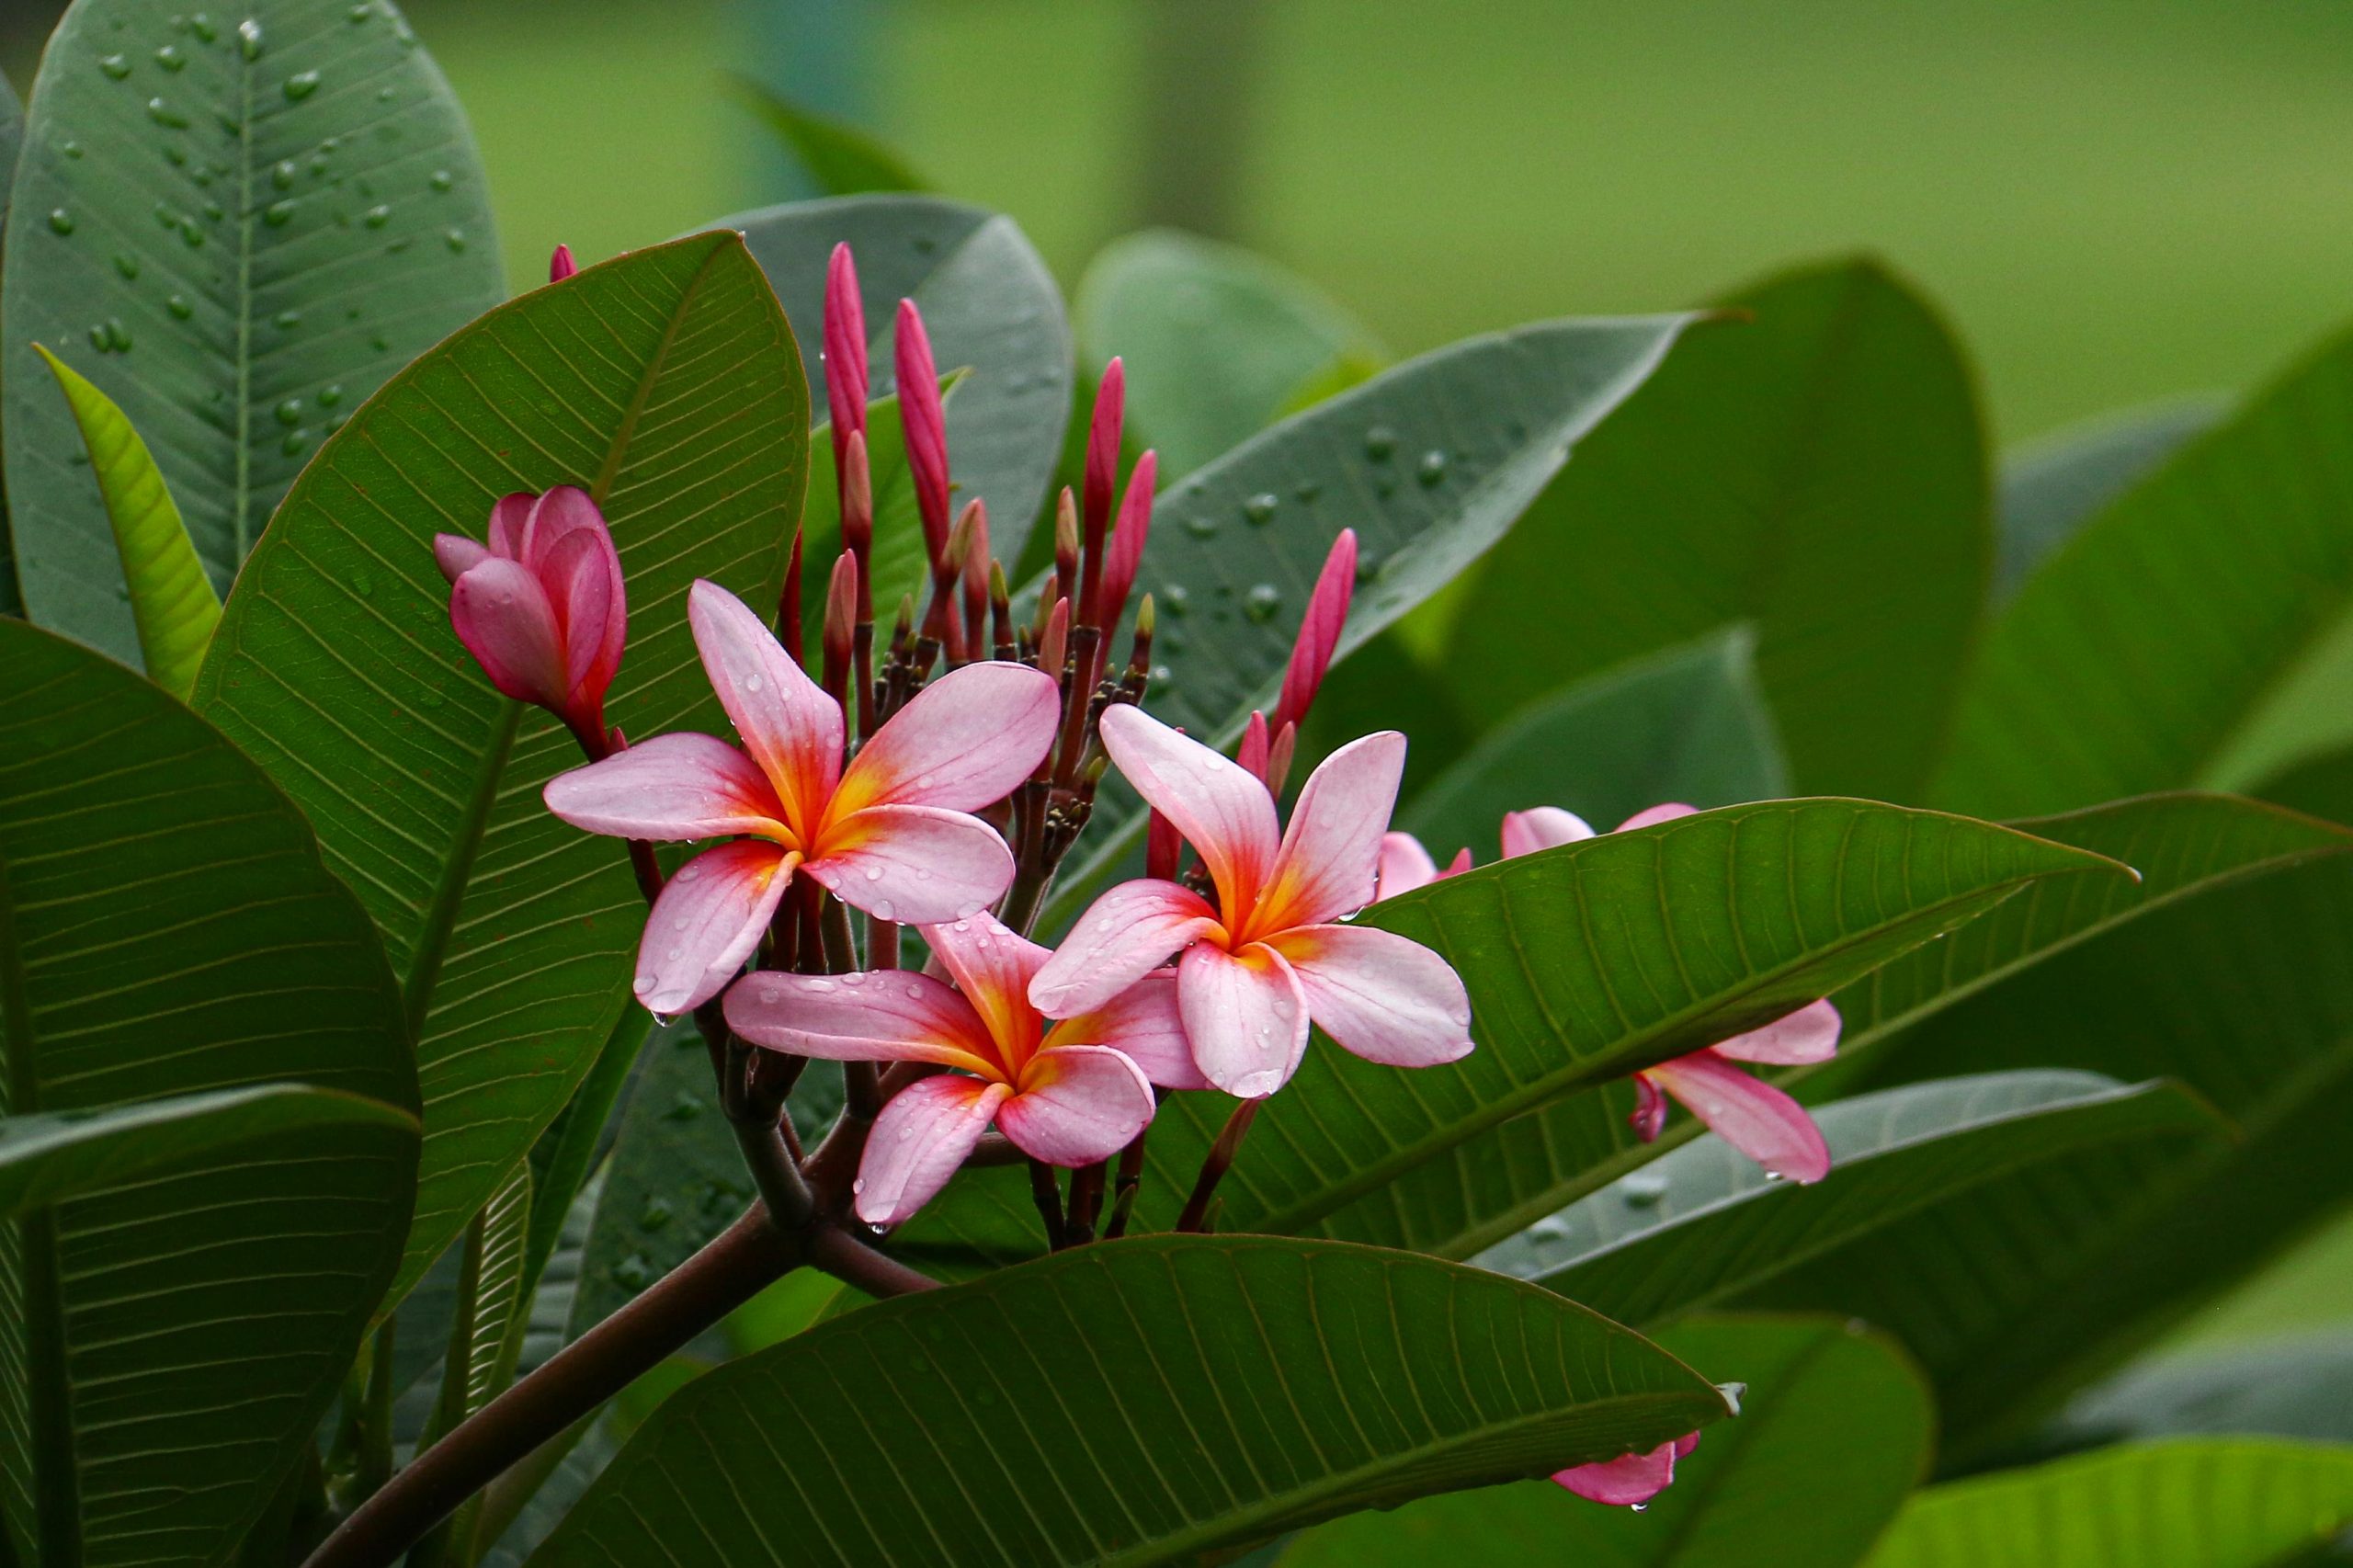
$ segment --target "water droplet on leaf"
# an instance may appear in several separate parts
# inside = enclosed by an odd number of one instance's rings
[[[1275,517],[1279,505],[1278,498],[1269,492],[1251,495],[1243,505],[1244,517],[1252,525],[1265,525]]]
[[[1433,449],[1425,453],[1418,465],[1417,477],[1424,487],[1434,486],[1443,480],[1449,466],[1449,456],[1442,450]]]
[[[176,73],[184,69],[187,62],[181,51],[175,45],[166,44],[156,50],[154,58],[166,72]]]
[[[1398,438],[1395,431],[1387,426],[1374,426],[1366,432],[1365,449],[1368,458],[1377,461],[1385,460],[1394,452]]]
[[[1269,584],[1260,584],[1252,587],[1245,597],[1244,604],[1245,612],[1250,619],[1262,624],[1271,620],[1280,608],[1281,597],[1279,589]]]
[[[75,222],[70,212],[62,207],[50,212],[48,222],[52,232],[61,236],[69,235],[74,232]]]
[[[289,77],[283,85],[284,97],[290,101],[301,101],[315,93],[322,82],[319,71],[311,70],[298,73]]]
[[[100,59],[99,65],[105,75],[111,79],[121,80],[128,77],[131,70],[131,63],[126,56],[119,53],[107,55]]]

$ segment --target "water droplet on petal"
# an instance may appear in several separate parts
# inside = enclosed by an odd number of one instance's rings
[[[759,675],[754,674],[746,676],[745,683],[745,689],[750,692],[756,693],[763,689],[763,679]]]
[[[871,882],[881,881],[884,873],[880,866],[869,866],[866,869],[867,880]]]
[[[886,921],[894,919],[894,906],[889,900],[877,901],[874,910],[875,916]]]

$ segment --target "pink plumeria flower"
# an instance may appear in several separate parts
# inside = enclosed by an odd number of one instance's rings
[[[1288,832],[1279,834],[1275,801],[1263,781],[1232,760],[1126,705],[1104,712],[1099,733],[1120,773],[1195,846],[1216,885],[1216,905],[1176,882],[1143,878],[1114,887],[1098,899],[1030,984],[1031,1001],[1049,1017],[1066,1017],[1101,1006],[1178,953],[1178,1002],[1196,1065],[1211,1085],[1245,1099],[1270,1095],[1294,1073],[1305,1049],[1311,1018],[1346,1050],[1384,1065],[1418,1066],[1455,1061],[1471,1051],[1469,997],[1459,977],[1437,952],[1393,933],[1333,923],[1371,901],[1379,849],[1401,778],[1406,741],[1395,731],[1369,735],[1333,753],[1302,787]]]
[[[1628,1454],[1614,1460],[1583,1465],[1555,1472],[1552,1479],[1582,1498],[1607,1505],[1641,1508],[1673,1482],[1676,1461],[1689,1455],[1697,1448],[1700,1436],[1696,1431],[1644,1452]]]
[[[641,840],[675,841],[739,835],[690,859],[665,887],[645,926],[634,989],[642,1005],[658,1015],[684,1013],[718,993],[755,949],[796,868],[847,903],[881,919],[923,925],[969,916],[1004,892],[1015,870],[1010,852],[993,827],[969,813],[995,802],[1031,773],[1053,739],[1061,703],[1054,679],[1015,663],[973,663],[934,681],[877,731],[845,768],[842,709],[788,656],[762,621],[724,588],[699,580],[689,594],[689,619],[706,672],[743,741],[743,751],[708,734],[666,733],[551,780],[544,793],[551,812],[586,831]]]
[[[1074,1168],[1105,1160],[1132,1141],[1154,1113],[1150,1062],[1179,1076],[1189,1071],[1172,972],[1151,976],[1097,1009],[1050,1024],[1028,999],[1029,985],[1050,955],[986,915],[925,927],[923,935],[955,985],[912,971],[890,971],[827,976],[758,971],[733,985],[724,1003],[728,1024],[743,1038],[762,1047],[827,1060],[927,1062],[952,1070],[903,1088],[883,1108],[871,1130],[854,1189],[857,1213],[871,1225],[896,1225],[915,1214],[961,1166],[992,1121],[1022,1152],[1052,1165]]]
[[[622,573],[608,527],[593,499],[577,486],[558,486],[540,495],[510,494],[494,506],[485,545],[460,535],[437,534],[434,547],[437,564],[452,585],[450,617],[456,633],[496,688],[508,698],[541,706],[562,718],[593,756],[608,750],[602,705],[621,658],[626,637],[626,601]]]

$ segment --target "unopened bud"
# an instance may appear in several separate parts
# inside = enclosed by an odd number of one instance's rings
[[[1145,876],[1164,881],[1176,881],[1183,846],[1182,838],[1175,825],[1155,809],[1149,813],[1145,854]]]
[[[870,383],[864,317],[855,266],[848,244],[836,244],[829,260],[824,311],[823,335],[824,366],[831,424],[831,435],[838,472],[846,465],[846,443],[854,435],[863,435]]]
[[[987,588],[996,657],[1010,658],[1013,653],[1015,633],[1013,624],[1008,584],[1001,562],[991,560]]]
[[[1269,751],[1268,723],[1264,712],[1253,710],[1235,755],[1235,762],[1246,771],[1264,780],[1267,777],[1267,766]]]
[[[549,271],[549,282],[553,283],[563,281],[575,275],[578,269],[574,256],[567,244],[559,244],[555,246],[551,258]]]
[[[845,444],[843,460],[837,475],[842,540],[863,562],[868,557],[871,545],[873,512],[868,443],[862,432],[851,432]]]
[[[853,650],[858,569],[855,558],[846,550],[836,558],[829,580],[821,631],[823,687],[839,702],[847,692]]]
[[[943,412],[933,354],[919,310],[912,300],[902,299],[898,311],[895,345],[897,389],[908,460],[930,555],[938,562],[945,549],[951,522],[949,470]]]
[[[1154,601],[1152,595],[1146,594],[1142,599],[1135,624],[1130,665],[1131,671],[1148,674],[1156,622]]]
[[[945,581],[954,579],[962,573],[976,546],[982,545],[986,536],[986,517],[984,503],[976,497],[962,508],[950,530],[938,561],[940,576]]]
[[[1069,599],[1056,598],[1040,642],[1040,665],[1047,673],[1059,677],[1065,661],[1070,615]]]
[[[1156,453],[1149,450],[1142,455],[1131,476],[1109,547],[1101,585],[1102,623],[1107,631],[1117,627],[1135,582],[1148,538],[1156,481]]]
[[[1079,540],[1075,497],[1070,488],[1064,485],[1057,499],[1054,527],[1054,580],[1052,597],[1073,597],[1076,595],[1079,557]]]
[[[1265,778],[1270,792],[1279,796],[1283,789],[1293,760],[1298,733],[1296,724],[1286,722],[1275,734],[1269,748]]]
[[[1348,614],[1357,564],[1357,540],[1353,529],[1343,529],[1332,547],[1310,597],[1275,710],[1276,725],[1303,722],[1333,658]]]
[[[1084,474],[1084,521],[1089,550],[1099,550],[1109,519],[1122,439],[1125,388],[1123,360],[1115,357],[1108,364],[1099,383],[1093,409]]]

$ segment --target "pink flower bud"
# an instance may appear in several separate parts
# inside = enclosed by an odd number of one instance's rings
[[[1145,853],[1145,876],[1168,881],[1176,879],[1183,845],[1181,835],[1174,824],[1155,809],[1149,812]]]
[[[1106,367],[1094,404],[1083,480],[1083,516],[1087,551],[1097,555],[1102,549],[1117,481],[1122,435],[1124,408],[1124,371],[1122,360],[1114,357]]]
[[[1332,661],[1349,609],[1357,564],[1357,540],[1353,529],[1343,529],[1332,547],[1307,605],[1274,714],[1275,726],[1303,722]]]
[[[1254,710],[1247,723],[1237,750],[1235,760],[1242,768],[1263,781],[1266,777],[1270,747],[1268,724],[1265,713]]]
[[[1129,481],[1108,550],[1101,588],[1102,623],[1107,631],[1116,627],[1122,616],[1139,570],[1149,532],[1156,478],[1156,452],[1148,450],[1141,457]]]
[[[452,583],[450,611],[453,629],[496,688],[508,697],[545,708],[563,720],[594,756],[602,756],[608,744],[602,703],[620,664],[626,637],[626,603],[622,573],[608,529],[593,499],[575,486],[559,486],[540,495],[510,494],[494,507],[487,548],[458,536],[440,535],[434,541],[437,563]]]
[[[823,321],[824,366],[837,474],[846,475],[846,443],[852,433],[863,433],[870,385],[865,324],[855,265],[848,244],[836,244],[829,263]]]
[[[1040,644],[1040,668],[1059,678],[1065,661],[1070,613],[1068,598],[1060,598],[1055,601]]]
[[[919,312],[912,300],[900,301],[895,338],[896,379],[906,449],[930,557],[935,563],[942,560],[951,523],[949,471],[944,419],[934,358]]]
[[[562,281],[574,276],[578,270],[574,256],[567,244],[559,244],[554,249],[550,261],[549,278],[551,283]]]

